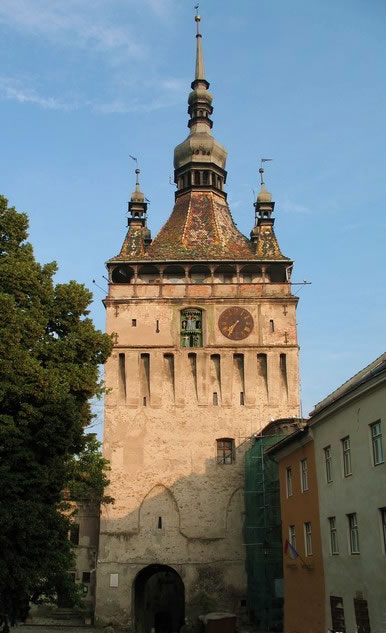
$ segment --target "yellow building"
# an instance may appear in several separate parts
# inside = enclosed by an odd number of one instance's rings
[[[255,219],[249,240],[237,230],[229,210],[225,188],[226,149],[212,137],[212,98],[204,71],[199,15],[197,17],[196,68],[189,99],[189,135],[175,150],[174,159],[176,191],[174,209],[153,242],[147,224],[147,204],[138,179],[129,204],[128,231],[119,254],[108,261],[109,289],[105,302],[108,333],[114,333],[115,347],[105,369],[106,382],[104,455],[111,463],[109,494],[115,498],[115,504],[102,513],[97,580],[97,616],[99,620],[117,622],[141,632],[178,631],[185,621],[194,628],[199,614],[215,610],[238,612],[246,597],[245,555],[242,532],[244,465],[243,460],[249,437],[272,419],[299,416],[298,377],[298,350],[295,312],[298,298],[291,294],[290,275],[293,262],[281,253],[273,228],[274,203],[263,182],[255,204]]]

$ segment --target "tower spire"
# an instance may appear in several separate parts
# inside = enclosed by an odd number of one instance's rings
[[[200,22],[201,18],[198,12],[198,5],[196,5],[196,10],[197,12],[195,18],[196,23],[197,27],[196,42],[196,63],[195,76],[195,80],[205,80],[205,76],[203,56],[202,47],[202,36],[200,30]]]
[[[201,18],[198,12],[198,3],[195,16],[196,26],[196,54],[195,77],[191,85],[192,90],[188,98],[188,113],[190,117],[188,123],[190,131],[186,140],[175,148],[174,159],[175,174],[174,179],[177,185],[176,198],[188,190],[197,189],[203,190],[214,189],[226,199],[226,195],[223,190],[226,179],[225,165],[227,153],[225,148],[213,138],[211,131],[213,123],[210,117],[213,111],[212,102],[213,97],[208,89],[210,84],[205,78],[204,63],[202,47],[202,35],[200,29]]]

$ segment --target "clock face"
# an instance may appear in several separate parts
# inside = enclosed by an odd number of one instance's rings
[[[247,338],[252,331],[254,326],[253,316],[246,309],[239,307],[230,307],[222,312],[219,318],[218,325],[221,332],[224,336],[232,340],[241,340]]]

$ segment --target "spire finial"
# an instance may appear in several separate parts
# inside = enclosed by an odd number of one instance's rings
[[[139,186],[139,178],[140,170],[138,167],[135,169],[136,179],[136,190],[139,191],[140,191]]]
[[[272,196],[270,192],[266,189],[264,181],[264,172],[263,163],[268,162],[274,160],[272,159],[262,158],[259,170],[260,175],[260,179],[261,189],[257,197],[257,204],[266,202],[270,202],[272,200]],[[256,202],[255,205],[256,207]]]
[[[197,27],[196,40],[197,38],[196,55],[196,59],[195,80],[205,80],[204,64],[203,60],[202,45],[202,36],[200,30],[200,24],[201,18],[198,12],[199,4],[195,5],[196,12],[195,19]]]

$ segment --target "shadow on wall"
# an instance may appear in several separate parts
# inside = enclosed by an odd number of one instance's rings
[[[219,453],[216,459],[206,459],[204,474],[193,474],[175,481],[175,475],[165,469],[162,478],[145,466],[127,481],[121,472],[108,492],[117,498],[122,498],[122,494],[113,494],[127,485],[126,498],[137,497],[138,504],[135,510],[119,518],[114,518],[114,508],[107,508],[101,523],[98,581],[97,615],[101,621],[111,621],[131,627],[138,633],[176,633],[183,624],[186,615],[189,622],[197,622],[198,615],[213,611],[224,611],[238,613],[245,611],[245,555],[243,541],[244,501],[243,485],[244,473],[244,454],[250,445],[249,440],[230,453]],[[140,491],[145,492],[143,498],[139,499]]]

